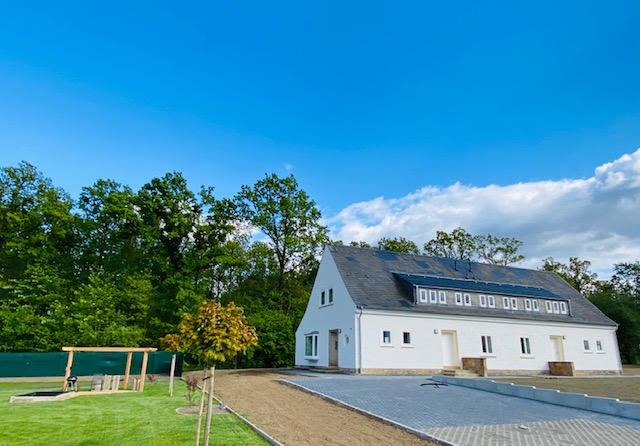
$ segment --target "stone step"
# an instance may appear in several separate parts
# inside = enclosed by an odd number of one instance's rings
[[[444,369],[441,374],[445,376],[473,378],[476,378],[480,376],[480,375],[475,372],[467,370],[453,369]]]

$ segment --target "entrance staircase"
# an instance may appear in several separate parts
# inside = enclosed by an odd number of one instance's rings
[[[445,376],[457,377],[464,378],[477,378],[481,376],[474,371],[459,369],[461,368],[446,368],[442,370],[441,374]]]

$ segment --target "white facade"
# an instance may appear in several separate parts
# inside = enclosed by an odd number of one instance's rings
[[[413,311],[418,303],[407,300],[404,306],[407,310],[389,310],[356,305],[348,289],[364,282],[339,267],[328,249],[324,253],[305,314],[296,333],[295,365],[302,368],[333,368],[358,373],[436,373],[446,368],[462,368],[462,358],[485,358],[489,375],[545,373],[549,371],[549,362],[571,362],[577,374],[604,373],[621,373],[622,369],[614,324],[574,322],[568,313],[555,318],[567,320],[536,320],[533,311],[518,318],[492,316],[489,307],[484,315],[458,314],[441,314],[425,311]],[[465,304],[456,308],[455,301],[447,303],[452,311],[464,312]],[[474,294],[468,305],[482,306]],[[366,293],[377,293],[381,286],[372,286]],[[447,304],[439,301],[435,304],[441,309]],[[366,279],[371,276],[366,270]]]

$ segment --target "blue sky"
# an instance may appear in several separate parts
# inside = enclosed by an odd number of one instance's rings
[[[330,221],[335,236],[376,240],[379,235],[411,235],[421,244],[434,236],[436,229],[450,230],[458,224],[479,232],[493,229],[482,210],[465,220],[446,213],[464,206],[464,199],[450,195],[457,190],[511,193],[516,185],[564,185],[599,179],[596,168],[612,163],[634,181],[640,136],[640,2],[632,1],[536,2],[530,5],[513,2],[265,2],[22,2],[2,2],[0,17],[0,166],[12,166],[25,159],[74,196],[98,179],[113,179],[137,189],[150,179],[170,171],[181,171],[195,191],[202,185],[214,186],[219,197],[229,197],[268,173],[293,174]],[[557,224],[545,244],[548,254],[529,254],[536,261],[547,255],[599,258],[603,242],[620,262],[640,257],[636,234],[592,224],[592,249],[575,239],[556,249],[552,243],[569,223]],[[439,190],[444,204],[412,219],[385,228],[384,218],[402,216],[417,195],[433,205],[434,195],[424,190]],[[524,226],[504,226],[505,213],[494,229],[528,241],[540,223],[540,215]],[[638,190],[633,186],[623,196],[640,215]],[[386,209],[389,214],[372,217],[373,209]]]

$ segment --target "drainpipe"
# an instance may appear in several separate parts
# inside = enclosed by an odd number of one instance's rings
[[[356,347],[357,351],[356,358],[357,363],[356,364],[356,369],[358,374],[362,374],[362,355],[361,350],[362,346],[361,339],[361,318],[363,310],[363,306],[357,306],[358,313],[357,314],[357,338]]]

